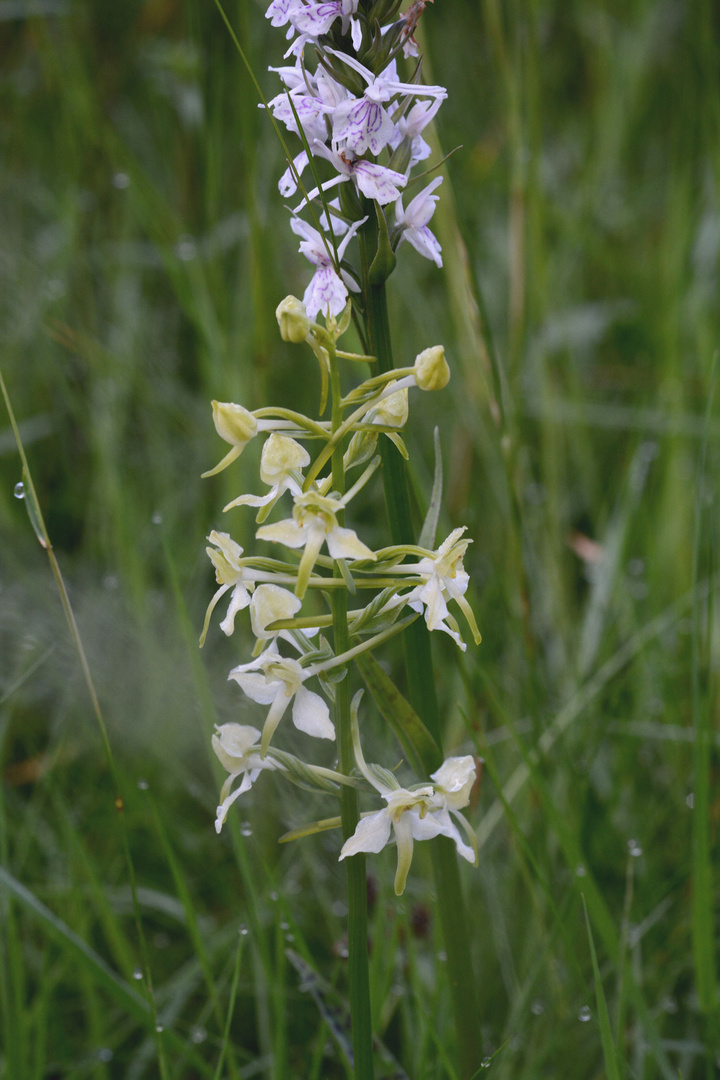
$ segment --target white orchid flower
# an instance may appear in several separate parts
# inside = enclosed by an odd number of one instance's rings
[[[310,463],[310,456],[302,445],[290,437],[274,433],[266,439],[261,456],[260,475],[262,481],[270,486],[270,490],[265,496],[242,495],[225,506],[225,511],[238,506],[246,505],[262,508],[257,521],[262,521],[285,491],[289,490],[295,495],[300,495],[302,488],[302,469]]]
[[[480,644],[481,638],[474,615],[465,596],[469,582],[469,574],[464,570],[463,557],[472,540],[460,540],[467,527],[463,527],[453,531],[437,550],[413,564],[404,563],[401,567],[394,567],[397,572],[419,574],[424,580],[408,594],[403,594],[398,598],[415,610],[423,613],[429,630],[439,629],[451,636],[463,651],[467,648],[458,630],[447,624],[446,620],[451,618],[447,602],[450,598],[457,603],[466,618],[476,644]]]
[[[332,253],[332,248],[319,232],[302,219],[293,216],[290,223],[292,229],[301,239],[299,250],[316,268],[314,275],[305,291],[303,299],[309,319],[314,319],[320,311],[325,317],[338,315],[344,310],[347,300],[349,288],[358,292],[358,287],[351,277],[342,271],[338,273],[328,248]],[[364,218],[350,227],[338,245],[337,250],[338,265],[344,256],[346,248],[358,229],[368,218]]]
[[[292,518],[262,527],[256,533],[257,538],[281,543],[292,549],[305,548],[298,571],[295,593],[301,600],[305,593],[307,583],[322,546],[326,543],[330,555],[333,559],[368,560],[376,561],[377,555],[363,543],[352,529],[338,525],[337,516],[344,508],[350,493],[343,498],[331,495],[326,496],[311,490],[296,497]]]
[[[220,794],[221,803],[218,807],[215,825],[216,831],[219,834],[225,821],[229,808],[236,799],[249,790],[262,770],[276,770],[282,767],[270,758],[261,756],[258,741],[260,733],[255,727],[230,723],[216,727],[216,733],[212,737],[213,749],[223,766],[230,774],[223,785]],[[233,783],[241,775],[241,784],[230,794]]]
[[[410,110],[397,119],[396,132],[389,144],[391,150],[395,150],[402,142],[409,148],[410,155],[407,167],[409,171],[417,163],[428,158],[431,153],[431,149],[427,142],[423,139],[421,133],[434,118],[444,100],[443,96],[434,99],[416,102]]]
[[[204,643],[212,611],[223,595],[232,588],[231,600],[226,616],[220,624],[221,630],[229,637],[233,632],[236,613],[250,604],[252,591],[256,580],[254,571],[240,562],[244,549],[232,539],[229,534],[213,530],[207,539],[216,547],[208,547],[206,550],[215,568],[216,580],[220,586],[214,595],[207,609],[199,645]]]
[[[395,223],[402,228],[400,242],[406,240],[423,256],[435,262],[438,267],[442,267],[441,247],[435,236],[428,227],[428,223],[432,217],[439,197],[433,193],[442,182],[443,177],[437,177],[403,209],[402,196],[395,203]]]
[[[379,853],[389,842],[393,832],[397,843],[398,859],[395,881],[395,895],[402,895],[412,860],[414,841],[445,835],[454,841],[459,854],[472,864],[477,864],[477,851],[474,833],[459,810],[468,805],[476,771],[474,759],[469,756],[448,758],[431,777],[435,782],[409,789],[400,787],[388,771],[368,768],[363,758],[355,727],[354,736],[355,755],[359,769],[386,801],[387,806],[379,811],[362,817],[353,835],[346,840],[340,852],[340,860],[358,853]],[[460,823],[470,843],[466,843],[453,818]]]
[[[274,641],[259,657],[249,663],[235,667],[228,676],[239,684],[246,695],[256,702],[270,707],[263,729],[261,741],[261,756],[264,757],[273,734],[292,700],[292,719],[296,728],[314,737],[335,740],[335,733],[327,703],[317,694],[307,689],[302,683],[316,672],[310,669],[303,669],[296,659],[281,656]]]
[[[317,139],[311,146],[314,155],[324,157],[333,164],[339,175],[312,190],[295,209],[295,214],[309,201],[317,197],[321,189],[325,192],[340,183],[352,180],[363,195],[376,201],[381,205],[385,205],[396,199],[407,183],[407,177],[396,171],[356,156],[351,150],[343,148],[329,148]]]

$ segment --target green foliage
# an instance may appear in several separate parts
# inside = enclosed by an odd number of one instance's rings
[[[445,750],[478,748],[488,766],[471,818],[479,833],[480,869],[465,876],[489,1077],[594,1080],[621,1068],[628,1077],[707,1079],[717,1071],[718,741],[717,501],[720,437],[713,357],[718,347],[720,112],[717,11],[708,3],[456,0],[425,11],[426,77],[449,87],[437,157],[454,148],[436,217],[446,265],[441,273],[404,247],[388,287],[396,363],[408,365],[428,342],[444,342],[453,377],[443,394],[418,396],[408,428],[419,536],[434,475],[433,427],[443,442],[445,529],[467,524],[473,543],[466,557],[483,644],[460,657],[452,642],[433,643]],[[268,780],[216,838],[212,825],[219,786],[208,744],[213,723],[258,717],[224,677],[248,645],[220,638],[199,655],[196,642],[213,585],[203,539],[238,486],[227,474],[199,481],[221,454],[208,407],[211,398],[257,407],[269,399],[312,412],[319,379],[278,336],[273,309],[288,292],[303,293],[305,269],[275,187],[284,156],[215,6],[190,0],[20,4],[0,2],[0,324],[2,369],[107,726],[116,774],[113,778],[49,564],[14,488],[22,473],[8,421],[0,422],[0,1076],[15,1080],[48,1077],[346,1077],[346,965],[337,834],[324,833],[281,847],[277,836],[307,820],[307,794]],[[378,1076],[449,1077],[450,994],[429,909],[430,857],[419,844],[402,904],[392,894],[393,852],[370,861],[371,987]],[[225,9],[264,89],[274,93],[264,9],[239,0]],[[237,509],[231,527],[240,544],[250,539],[253,519]],[[376,713],[374,739],[403,753]],[[232,470],[254,472],[252,445]],[[133,874],[146,957],[133,912]],[[315,818],[336,812],[321,799]]]

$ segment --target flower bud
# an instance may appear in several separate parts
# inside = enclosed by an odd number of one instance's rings
[[[422,390],[440,390],[446,386],[450,378],[450,370],[446,360],[443,346],[434,346],[423,351],[416,357],[414,368],[416,384]]]
[[[301,343],[306,340],[312,323],[308,317],[305,305],[297,298],[291,295],[285,298],[277,307],[276,314],[281,336],[284,341],[295,343]]]
[[[236,447],[244,447],[257,433],[257,421],[254,415],[243,407],[237,404],[220,402],[213,400],[212,404],[214,424],[219,435],[227,442]]]

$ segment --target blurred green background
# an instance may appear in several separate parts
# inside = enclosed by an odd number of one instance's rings
[[[334,811],[266,778],[218,840],[212,826],[220,778],[210,759],[209,736],[214,721],[258,722],[258,710],[226,683],[227,670],[249,652],[244,626],[229,642],[214,627],[201,655],[196,642],[214,579],[203,547],[211,528],[229,528],[244,546],[252,544],[252,517],[221,518],[221,506],[244,490],[257,491],[255,447],[219,478],[199,480],[225,451],[212,426],[209,399],[317,408],[316,361],[279,340],[273,308],[290,291],[301,295],[309,277],[276,187],[284,157],[215,5],[208,0],[0,0],[0,363],[104,712],[126,809],[118,815],[112,778],[50,569],[14,488],[21,468],[6,413],[0,415],[0,1041],[0,1076],[11,1078],[191,1076],[343,1077],[344,878],[334,833],[278,848],[282,831]],[[472,602],[485,641],[461,657],[449,640],[435,644],[448,750],[477,748],[488,762],[474,821],[481,841],[480,869],[465,872],[474,938],[489,1075],[522,1080],[611,1077],[580,894],[587,900],[620,1076],[708,1078],[720,1070],[716,955],[718,783],[717,481],[720,469],[717,393],[720,121],[719,6],[709,0],[440,0],[424,13],[426,76],[450,91],[437,120],[438,154],[452,151],[435,221],[447,264],[441,272],[404,245],[390,289],[397,363],[442,340],[454,371],[448,391],[413,401],[407,439],[421,502],[432,483],[434,425],[440,426],[445,476],[444,530],[469,525]],[[393,853],[372,860],[375,1027],[411,1079],[453,1076],[446,978],[431,909],[427,853],[418,850],[403,902],[392,896]],[[277,93],[284,37],[264,20],[264,5],[231,0],[224,6],[267,97]],[[382,535],[383,513],[378,502],[365,523]],[[375,718],[372,739],[398,756]],[[297,974],[288,946],[318,973]],[[146,1009],[148,963],[157,1017]],[[134,919],[130,862],[139,886]]]

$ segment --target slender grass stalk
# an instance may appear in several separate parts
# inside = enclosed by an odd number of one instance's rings
[[[692,946],[696,985],[707,1034],[706,1057],[706,1076],[711,1077],[720,1038],[718,1023],[718,986],[715,929],[711,826],[711,765],[712,715],[717,707],[717,685],[711,676],[704,676],[702,672],[711,670],[712,640],[716,618],[714,610],[718,597],[713,593],[703,602],[696,588],[692,614],[692,705],[694,732],[693,755],[694,759],[692,837]],[[706,413],[706,436],[703,442],[695,503],[695,532],[693,548],[693,582],[698,582],[703,554],[710,564],[708,569],[712,573],[717,540],[711,513],[704,505],[707,471],[707,427],[710,421],[717,382],[719,354],[715,354],[709,382],[710,388]]]
[[[161,1080],[167,1080],[167,1067],[162,1035],[163,1027],[159,1024],[146,939],[141,919],[137,888],[137,880],[124,815],[124,804],[119,777],[106,725],[80,633],[62,574],[44,520],[9,395],[1,371],[0,386],[21,460],[25,500],[30,520],[39,542],[46,551],[73,643],[76,650],[99,729],[114,790],[114,801],[118,814],[120,836],[130,885],[134,917],[144,975],[144,982],[149,1007],[152,1014]]]
[[[470,948],[470,937],[456,854],[452,841],[438,836],[433,845],[432,858],[457,1036],[461,1079],[468,1080],[480,1068],[482,1053],[478,1004]],[[429,632],[422,621],[418,620],[407,628],[403,636],[404,655],[409,700],[434,739],[437,748],[436,761],[423,763],[436,769],[442,761],[442,735]],[[360,234],[360,248],[363,273],[363,297],[369,352],[377,358],[380,372],[392,370],[393,362],[385,284],[371,282],[371,265],[377,243],[377,229],[372,221]],[[392,540],[396,544],[410,544],[417,541],[412,519],[408,480],[404,461],[389,442],[385,439],[381,448],[386,506]]]

